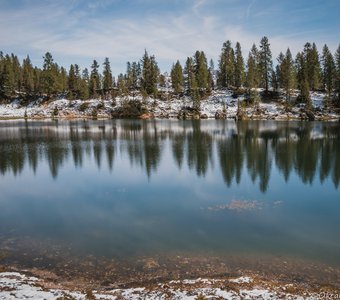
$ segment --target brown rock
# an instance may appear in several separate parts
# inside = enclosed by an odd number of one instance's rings
[[[215,115],[215,119],[226,119],[227,115],[225,112],[219,110],[217,111],[216,111]]]
[[[141,115],[140,114],[139,119],[145,120],[148,119],[153,119],[154,117],[154,115],[150,113],[145,113]]]

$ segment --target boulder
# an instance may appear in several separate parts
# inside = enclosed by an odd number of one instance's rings
[[[227,115],[226,113],[220,110],[216,111],[215,115],[215,119],[226,119]]]
[[[149,119],[153,119],[154,117],[155,116],[151,113],[145,113],[141,115],[140,114],[139,119],[145,120]]]
[[[315,121],[315,114],[310,110],[306,110],[306,115],[309,121]]]

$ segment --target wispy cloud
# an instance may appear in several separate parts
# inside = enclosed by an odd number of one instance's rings
[[[249,18],[251,13],[251,10],[256,0],[251,0],[250,4],[247,6],[246,13],[246,20],[247,22]]]
[[[195,50],[204,50],[209,57],[217,60],[223,42],[228,39],[240,42],[245,58],[253,42],[258,43],[262,36],[269,35],[274,58],[289,46],[294,54],[301,49],[306,41],[314,41],[319,44],[328,43],[331,48],[337,46],[338,41],[327,28],[319,26],[297,26],[295,22],[289,29],[280,28],[274,20],[295,14],[282,5],[262,4],[269,1],[253,0],[246,2],[231,0],[191,0],[173,1],[174,8],[170,9],[167,2],[151,0],[146,1],[114,0],[82,1],[78,0],[44,1],[21,0],[25,5],[4,6],[0,1],[0,37],[4,51],[16,53],[20,55],[31,54],[37,63],[45,51],[50,51],[65,65],[75,62],[88,67],[94,57],[100,61],[107,57],[111,59],[115,72],[124,71],[126,60],[139,60],[145,48],[151,53],[155,54],[163,70],[168,70],[173,62],[178,59],[184,61],[186,57],[192,55]],[[306,16],[302,16],[297,22],[307,22]],[[264,14],[270,16],[269,20],[263,17]]]

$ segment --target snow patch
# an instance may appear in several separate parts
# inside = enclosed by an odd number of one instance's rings
[[[241,277],[234,279],[230,279],[229,281],[233,283],[238,283],[240,284],[245,283],[249,283],[253,282],[253,279],[249,277],[243,276],[245,277]]]

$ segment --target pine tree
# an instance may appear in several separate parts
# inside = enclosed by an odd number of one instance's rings
[[[21,66],[18,57],[12,53],[11,55],[11,59],[12,69],[14,80],[14,90],[21,92],[22,79],[21,74],[22,74],[21,70]]]
[[[22,87],[24,91],[28,94],[31,94],[34,90],[34,69],[33,67],[29,56],[27,56],[26,59],[23,60],[22,77]]]
[[[276,71],[272,70],[271,80],[271,84],[274,91],[277,92],[279,88],[279,79],[280,73],[278,65],[275,70]]]
[[[56,63],[55,62],[52,66],[52,68],[51,72],[54,79],[53,93],[57,95],[58,94],[62,93],[63,89],[63,84],[62,71],[61,73],[62,68]]]
[[[278,58],[277,57],[278,65],[276,67],[276,75],[279,87],[282,88],[283,88],[284,83],[283,85],[282,72],[282,66],[284,62],[285,57],[283,53],[281,52],[280,51]]]
[[[259,53],[257,48],[255,44],[254,43],[249,54],[247,62],[247,67],[246,84],[249,89],[258,88],[259,84],[260,73],[259,72]]]
[[[91,72],[89,82],[89,87],[90,97],[97,98],[101,89],[100,82],[100,78],[98,70],[99,66],[98,62],[95,60],[94,60],[92,65],[91,66]]]
[[[156,61],[154,56],[149,56],[146,49],[143,57],[142,60],[142,88],[148,95],[152,95],[156,96],[157,94],[157,87],[159,75],[159,69]]]
[[[264,88],[266,93],[268,93],[272,72],[272,56],[270,48],[270,45],[267,37],[266,36],[261,39],[260,43],[259,60],[259,64],[261,80],[261,87],[263,87]]]
[[[339,107],[340,107],[340,45],[339,45],[335,54],[336,73],[335,78],[335,90],[337,94],[336,101],[336,106]]]
[[[74,99],[76,88],[77,82],[76,84],[77,79],[76,77],[74,65],[72,64],[71,64],[68,76],[68,84],[69,96],[68,94],[69,99]]]
[[[42,71],[39,68],[35,67],[33,71],[33,75],[34,89],[34,93],[36,94],[40,94],[42,93],[41,82],[41,75]]]
[[[322,59],[323,75],[323,79],[324,89],[325,89],[327,93],[327,97],[326,101],[329,102],[331,99],[334,87],[334,81],[336,72],[334,58],[327,45],[324,45],[323,50]]]
[[[14,93],[16,84],[15,79],[13,72],[13,67],[11,58],[7,53],[2,61],[2,66],[1,81],[0,79],[1,84],[0,89],[1,87],[1,93],[7,97],[9,97]]]
[[[308,80],[307,70],[306,59],[303,54],[303,53],[299,52],[296,57],[296,61],[297,77],[298,87],[300,90],[300,94],[298,98],[299,101],[307,104],[307,107],[310,108],[312,107],[310,95],[310,90]]]
[[[105,58],[105,60],[103,64],[104,65],[103,76],[103,88],[104,94],[106,98],[108,97],[113,86],[113,81],[111,68],[109,60],[109,58]]]
[[[128,89],[127,76],[122,75],[124,74],[119,74],[117,79],[117,83],[118,91],[120,96],[124,96],[128,95]]]
[[[224,87],[228,88],[234,85],[234,80],[235,58],[234,51],[231,45],[231,41],[228,40],[228,41],[224,43],[222,49],[219,62],[218,83],[219,87]]]
[[[196,77],[194,61],[192,57],[188,57],[186,61],[185,70],[184,69],[186,91],[188,95],[192,98],[193,102],[193,107],[198,110],[200,110],[200,96],[197,82]]]
[[[280,78],[280,83],[281,87],[285,90],[286,96],[286,101],[288,102],[290,101],[291,91],[295,86],[295,69],[293,60],[291,52],[289,48],[288,48],[285,55],[279,56],[279,60]]]
[[[90,95],[89,90],[89,81],[90,81],[88,69],[86,68],[85,68],[82,73],[80,84],[79,96],[81,100],[86,100],[88,99]]]
[[[215,78],[215,68],[213,59],[210,59],[209,66],[209,73],[210,71],[209,79],[211,83],[210,82],[211,89],[214,89],[215,87],[214,76]]]
[[[182,93],[184,90],[184,83],[183,70],[181,65],[179,61],[177,61],[175,65],[173,65],[171,72],[171,76],[172,86],[174,90],[175,93],[178,94]]]
[[[235,86],[238,88],[242,86],[244,82],[244,78],[245,70],[244,62],[241,49],[241,46],[239,42],[236,43],[235,54],[235,68],[234,66],[235,71],[234,75],[235,79]]]
[[[315,91],[315,90],[319,89],[321,80],[321,69],[320,65],[319,56],[315,42],[311,45],[310,43],[306,43],[304,47],[304,55],[306,60],[307,68],[307,72],[308,82],[311,90]]]
[[[80,89],[80,80],[81,82],[80,69],[79,67],[76,63],[75,65],[71,65],[70,68],[68,78],[68,87],[70,100],[71,99],[75,98],[74,97],[78,98],[79,97]]]
[[[196,51],[194,57],[194,62],[195,76],[197,84],[198,90],[203,94],[210,90],[209,72],[208,68],[207,61],[205,54],[203,51]]]
[[[127,70],[126,74],[127,80],[127,85],[128,89],[130,89],[135,90],[139,88],[141,84],[141,66],[139,62],[131,62],[133,63],[127,62]]]
[[[65,94],[68,88],[68,77],[66,69],[63,67],[61,67],[60,70],[60,74],[61,90],[63,94]],[[75,65],[75,66],[79,67],[76,65]]]
[[[45,56],[43,58],[44,60],[43,65],[43,69],[41,73],[40,80],[40,87],[42,92],[47,94],[47,96],[51,96],[50,95],[55,92],[56,88],[57,79],[56,76],[56,67],[54,63],[52,55],[50,52],[46,52]]]

